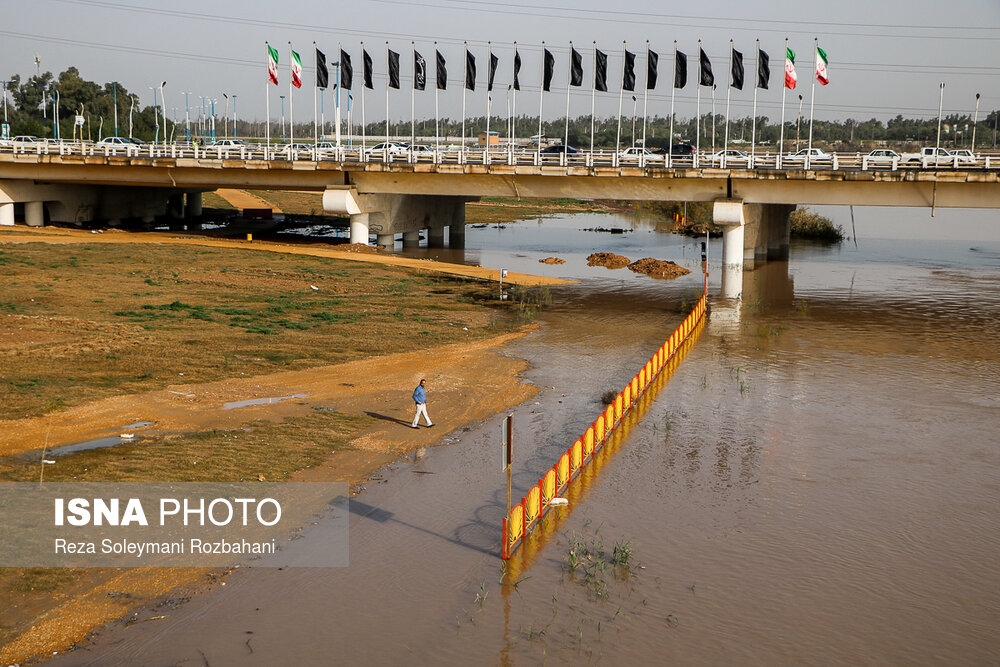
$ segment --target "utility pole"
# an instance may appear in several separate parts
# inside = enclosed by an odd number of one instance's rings
[[[285,95],[279,95],[281,102],[281,122],[282,142],[285,143],[286,142],[285,123],[285,118],[284,105]]]

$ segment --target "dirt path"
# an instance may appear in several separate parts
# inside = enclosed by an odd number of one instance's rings
[[[414,449],[438,444],[447,433],[520,403],[536,393],[536,387],[518,382],[528,362],[501,355],[498,348],[528,332],[522,332],[428,350],[395,354],[336,365],[200,384],[172,386],[160,391],[108,398],[38,418],[0,421],[0,455],[39,448],[47,435],[50,444],[121,432],[119,426],[138,420],[155,421],[154,429],[173,431],[238,428],[257,419],[277,420],[311,411],[316,406],[331,407],[350,414],[369,414],[379,421],[350,443],[356,449],[331,455],[323,464],[295,475],[299,480],[360,482],[375,470]],[[94,627],[120,617],[136,606],[144,605],[178,587],[190,588],[206,581],[204,569],[176,568],[169,569],[125,570],[92,589],[72,596],[35,618],[32,627],[0,649],[0,663],[7,664],[38,655],[49,655],[81,640]],[[428,409],[436,428],[413,430],[409,424],[413,414],[412,389],[422,377],[427,379]],[[224,402],[307,393],[304,399],[226,410]]]
[[[249,192],[243,190],[231,189],[218,189],[216,193],[239,210],[250,209],[271,209],[273,213],[279,214],[284,212],[274,204],[264,200]]]
[[[500,270],[476,266],[471,266],[404,257],[386,253],[366,252],[354,252],[348,247],[308,245],[300,246],[281,243],[255,241],[251,242],[200,236],[180,236],[172,232],[152,232],[130,233],[118,230],[110,230],[100,233],[93,233],[83,230],[48,227],[40,229],[18,227],[0,230],[0,243],[23,243],[40,242],[56,244],[89,243],[137,243],[170,244],[247,249],[290,254],[332,258],[348,261],[356,261],[406,267],[423,271],[429,271],[485,280],[500,281]],[[577,281],[513,272],[509,272],[504,281],[527,286],[573,284]]]

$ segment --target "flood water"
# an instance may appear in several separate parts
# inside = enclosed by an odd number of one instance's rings
[[[653,388],[594,470],[568,494],[570,506],[553,510],[540,533],[510,562],[503,587],[497,549],[506,490],[499,464],[500,416],[457,433],[457,440],[395,467],[351,501],[351,566],[339,569],[239,570],[221,587],[165,613],[168,618],[104,631],[92,646],[58,658],[55,664],[351,664],[997,664],[1000,655],[1000,242],[863,240],[835,248],[795,245],[789,262],[773,262],[727,286],[723,296],[719,241],[710,243],[709,317],[676,370]],[[702,289],[697,242],[658,232],[652,223],[604,216],[581,216],[468,230],[466,262],[582,279],[581,285],[552,289],[553,305],[539,314],[540,329],[506,350],[533,363],[525,378],[542,389],[537,397],[514,409],[515,498],[519,498],[597,416],[603,391],[620,388],[676,326]],[[586,581],[563,567],[573,542],[627,540],[639,566]],[[679,261],[694,272],[673,282],[585,266],[581,258],[596,250]],[[636,228],[621,236],[578,230],[615,224]],[[554,254],[567,260],[565,265],[542,266],[537,259]]]

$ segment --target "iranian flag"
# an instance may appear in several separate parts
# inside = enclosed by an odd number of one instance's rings
[[[277,85],[278,83],[278,67],[279,55],[277,50],[267,44],[268,58],[268,74],[270,83]]]
[[[290,51],[291,57],[291,65],[290,63],[291,71],[292,85],[300,89],[302,85],[302,80],[301,76],[302,72],[302,67],[299,54],[293,50]]]
[[[823,85],[827,85],[829,82],[827,67],[828,59],[825,51],[817,46],[816,53],[816,79]]]
[[[785,87],[789,89],[795,89],[797,82],[797,77],[794,65],[795,61],[795,52],[791,49],[786,47],[785,76]]]

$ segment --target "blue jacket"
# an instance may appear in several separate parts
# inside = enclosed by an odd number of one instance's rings
[[[426,397],[425,388],[419,384],[415,389],[413,393],[413,399],[417,404],[421,404],[426,402]]]

